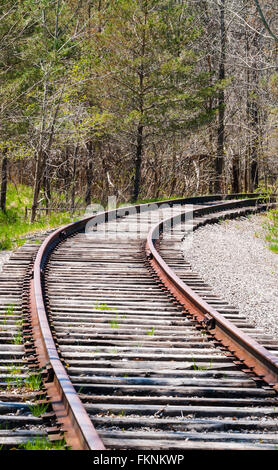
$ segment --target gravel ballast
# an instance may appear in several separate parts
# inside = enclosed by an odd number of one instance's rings
[[[251,217],[225,221],[219,224],[210,225],[197,229],[194,233],[191,249],[186,251],[185,258],[191,265],[193,270],[199,274],[213,289],[214,293],[234,306],[256,326],[261,328],[274,338],[278,339],[278,254],[269,250],[265,241],[266,230],[262,226],[266,220],[266,215],[256,215]]]

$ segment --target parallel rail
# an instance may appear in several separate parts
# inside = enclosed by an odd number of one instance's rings
[[[176,223],[180,222],[180,216],[159,222],[150,232],[146,244],[146,254],[152,267],[164,284],[179,302],[183,306],[191,313],[198,322],[208,328],[215,337],[220,341],[239,359],[243,360],[248,367],[253,369],[256,374],[277,391],[278,391],[278,358],[269,352],[256,341],[235,326],[221,315],[180,279],[176,274],[167,264],[154,246],[165,228],[174,227]],[[243,207],[247,204],[245,200],[240,203],[230,203],[222,205],[221,210]],[[210,211],[206,208],[193,211],[194,216],[202,216]],[[187,213],[183,213],[183,220],[186,220]]]

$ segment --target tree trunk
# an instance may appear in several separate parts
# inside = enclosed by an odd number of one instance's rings
[[[233,159],[232,170],[232,193],[240,193],[240,183],[239,164],[239,159],[238,155],[235,155]]]
[[[250,85],[248,97],[248,116],[250,121],[251,129],[250,156],[250,191],[253,192],[258,186],[259,181],[258,168],[258,152],[260,136],[259,117],[259,108],[257,100],[257,92],[259,85],[259,73],[257,69],[257,64],[255,59],[252,64],[253,69],[251,73],[252,77],[252,82]],[[258,35],[257,33],[253,35],[252,45],[255,51],[258,49]]]
[[[36,157],[35,176],[34,184],[33,197],[31,212],[31,218],[30,220],[32,224],[35,219],[38,204],[38,200],[42,181],[42,178],[44,174],[46,157],[45,153],[43,150],[43,137],[45,129],[46,121],[46,107],[48,91],[48,77],[46,74],[44,85],[44,93],[42,105],[42,116],[40,134],[40,138]]]
[[[4,213],[6,210],[6,204],[7,184],[7,172],[8,164],[7,151],[8,150],[4,149],[2,158],[1,177],[1,184],[0,203],[0,208]]]
[[[46,164],[43,179],[43,187],[45,200],[46,206],[46,215],[50,215],[51,196],[50,179],[49,170],[49,166],[50,165]]]
[[[146,32],[143,27],[142,35],[141,56],[141,62],[138,73],[139,83],[140,96],[139,100],[140,118],[139,123],[137,129],[137,141],[136,148],[135,167],[134,186],[133,191],[132,202],[135,202],[138,198],[140,192],[141,180],[142,153],[143,151],[143,133],[144,127],[143,127],[141,119],[144,115],[144,97],[145,93],[144,89],[144,85],[145,69],[144,64],[146,41]],[[144,19],[144,26],[146,26],[147,22],[147,17],[148,13],[146,8]]]
[[[75,207],[75,198],[76,180],[76,176],[77,158],[78,146],[77,144],[74,151],[73,160],[72,178],[71,197],[71,210],[74,211]]]
[[[33,196],[32,206],[31,211],[31,217],[30,222],[33,223],[35,219],[37,209],[38,205],[38,201],[43,177],[45,170],[46,157],[45,152],[41,151],[38,154],[36,162],[35,177]]]
[[[87,152],[88,150],[87,157],[86,180],[86,182],[85,204],[88,206],[91,204],[92,192],[93,172],[93,158],[92,153],[93,149],[93,145],[92,141],[91,141],[87,143]]]
[[[225,116],[225,95],[224,90],[220,90],[218,97],[218,108],[219,106],[218,115],[217,144],[217,155],[215,161],[215,169],[216,173],[214,189],[215,193],[220,193],[222,188],[221,189],[221,184],[222,176],[224,165],[224,140],[225,126],[224,122]],[[226,49],[226,40],[225,17],[225,0],[221,0],[220,9],[220,22],[221,46],[220,53],[219,76],[219,80],[225,80],[225,71]]]
[[[135,169],[134,186],[133,193],[132,202],[135,202],[138,198],[140,190],[141,176],[142,155],[143,145],[143,126],[139,124],[137,131],[137,141],[136,150]]]

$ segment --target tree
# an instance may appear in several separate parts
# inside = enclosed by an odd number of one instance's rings
[[[255,3],[260,17],[262,22],[266,29],[270,34],[273,39],[277,42],[278,42],[278,35],[274,34],[274,33],[270,27],[270,26],[265,16],[258,0],[254,0]]]
[[[26,13],[18,1],[8,5],[4,0],[0,0],[0,104],[0,146],[2,153],[0,196],[0,210],[6,211],[6,198],[8,174],[8,164],[9,154],[8,149],[12,146],[12,142],[17,142],[19,135],[26,130],[21,125],[18,118],[21,97],[24,92],[24,80],[20,80],[21,67],[20,50],[26,38],[29,34],[31,21],[26,18]]]
[[[215,193],[220,193],[222,189],[221,180],[223,171],[225,150],[224,145],[225,135],[224,137],[225,129],[225,93],[224,89],[220,89],[218,96],[218,108],[219,106],[218,115],[217,144],[217,154],[215,163],[216,167],[216,172],[215,185],[214,187]],[[226,39],[225,16],[225,0],[220,0],[219,10],[220,22],[220,48],[219,71],[219,80],[222,81],[226,78],[225,74],[226,60]]]
[[[276,146],[277,136],[277,40],[277,0],[256,1],[236,0],[170,0],[15,0],[11,3],[0,0],[0,134],[1,170],[0,207],[5,207],[7,177],[33,186],[32,221],[41,201],[47,209],[62,201],[74,208],[85,199],[87,205],[95,198],[105,203],[111,190],[124,201],[186,193],[252,190],[275,179],[277,172]]]
[[[41,187],[43,187],[47,209],[51,199],[50,176],[50,154],[58,127],[60,111],[62,106],[68,65],[75,53],[77,45],[75,39],[80,33],[78,26],[78,17],[74,16],[81,7],[82,1],[68,2],[64,0],[46,1],[41,0],[34,5],[34,11],[37,16],[36,33],[33,37],[33,50],[35,49],[36,68],[41,80],[37,90],[37,113],[34,120],[30,120],[32,127],[35,122],[35,133],[36,139],[34,143],[35,155],[35,172],[33,198],[31,216],[31,222],[34,221],[38,204]],[[83,30],[83,24],[80,29]]]
[[[181,5],[171,1],[143,0],[130,1],[124,0],[117,0],[106,10],[105,27],[95,38],[95,83],[101,81],[100,109],[105,109],[113,118],[117,135],[131,143],[133,158],[132,178],[133,182],[132,198],[134,202],[140,193],[142,160],[145,146],[154,139],[179,134],[185,137],[190,129],[198,128],[214,116],[215,110],[208,111],[204,106],[208,96],[215,94],[216,86],[209,84],[208,73],[196,72],[196,55],[192,49],[192,44],[199,39],[200,33],[194,26],[192,13],[183,1]],[[100,89],[97,94],[100,98]]]

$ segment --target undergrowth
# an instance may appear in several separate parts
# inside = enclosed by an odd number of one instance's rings
[[[267,236],[266,234],[265,239],[268,243],[268,248],[275,253],[278,253],[278,209],[273,209],[275,210],[271,210],[267,213],[267,217],[266,221],[263,226],[267,231]]]
[[[75,215],[69,212],[53,212],[48,216],[42,215],[40,219],[32,223],[24,219],[25,210],[25,206],[30,208],[32,204],[32,188],[24,185],[8,185],[7,198],[7,208],[5,212],[0,211],[0,250],[10,250],[25,243],[25,239],[24,236],[52,228],[67,224],[79,218]]]

